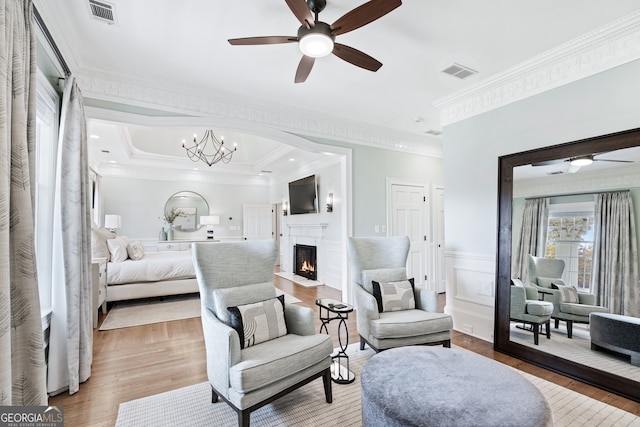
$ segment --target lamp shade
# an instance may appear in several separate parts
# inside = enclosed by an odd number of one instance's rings
[[[105,228],[110,229],[117,229],[121,228],[121,216],[119,215],[105,215]]]
[[[208,216],[200,216],[200,224],[205,225],[219,225],[220,221],[220,220],[219,216],[216,216],[210,215]]]

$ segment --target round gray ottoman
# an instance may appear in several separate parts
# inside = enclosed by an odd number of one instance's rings
[[[361,375],[362,397],[362,417],[364,426],[492,426],[517,426],[553,426],[552,412],[545,398],[535,386],[510,367],[468,351],[441,347],[411,346],[387,350],[374,355],[364,367]]]

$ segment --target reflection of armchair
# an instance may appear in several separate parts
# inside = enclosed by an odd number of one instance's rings
[[[364,349],[365,343],[376,351],[402,346],[425,344],[442,344],[446,347],[450,347],[450,331],[452,327],[452,320],[450,315],[437,312],[437,293],[418,288],[402,294],[412,297],[409,306],[397,311],[390,307],[398,307],[402,305],[399,301],[391,302],[394,298],[379,295],[381,289],[390,289],[394,293],[401,291],[394,289],[395,283],[407,282],[406,267],[410,241],[406,236],[392,237],[350,238],[348,244],[348,252],[355,298],[358,331],[360,335],[360,348]],[[378,283],[374,297],[374,281]]]
[[[193,249],[193,256],[202,305],[202,321],[206,352],[207,374],[212,390],[212,403],[217,402],[219,396],[238,413],[239,426],[249,426],[250,412],[319,377],[323,377],[326,402],[331,403],[332,398],[330,364],[333,347],[329,335],[315,333],[313,309],[287,304],[277,298],[273,281],[273,270],[278,250],[274,240],[225,243],[195,243]]]
[[[516,320],[531,325],[531,330],[534,335],[534,344],[538,346],[539,338],[540,326],[544,324],[546,328],[546,336],[550,340],[550,320],[554,305],[550,302],[538,301],[538,293],[536,289],[529,286],[516,285],[510,287],[511,291],[510,302],[510,320]]]
[[[529,255],[529,278],[531,285],[537,288],[544,296],[546,301],[552,302],[554,307],[552,316],[557,329],[561,320],[566,321],[568,338],[572,338],[573,323],[589,323],[589,315],[593,312],[608,312],[608,308],[594,305],[595,301],[595,295],[576,291],[574,287],[565,285],[561,278],[564,268],[564,260],[559,260],[536,257]]]

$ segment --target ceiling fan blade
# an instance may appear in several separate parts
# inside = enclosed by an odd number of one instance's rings
[[[261,37],[249,37],[243,38],[229,39],[228,42],[232,45],[260,45],[277,44],[297,42],[298,38],[294,36],[263,36]]]
[[[285,0],[287,4],[293,13],[302,25],[308,28],[312,28],[316,25],[310,9],[305,0]]]
[[[401,5],[401,0],[372,0],[348,12],[333,23],[331,26],[334,35],[343,34],[354,30],[370,23],[385,15]]]
[[[383,64],[372,57],[356,49],[336,42],[332,53],[347,62],[367,70],[376,72]]]
[[[595,161],[615,162],[624,163],[634,163],[634,161],[630,160],[623,160],[605,159],[592,159]]]
[[[295,77],[295,83],[300,83],[305,82],[315,62],[315,59],[316,58],[304,55],[303,56],[298,66]]]
[[[544,166],[553,165],[561,163],[568,161],[568,159],[553,159],[555,160],[544,161],[530,164],[532,165],[530,166],[536,167],[540,166]]]

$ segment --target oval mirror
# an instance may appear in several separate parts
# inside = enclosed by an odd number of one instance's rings
[[[201,228],[200,220],[200,216],[204,216],[209,215],[209,206],[206,200],[200,194],[190,191],[181,191],[172,195],[167,201],[164,208],[164,216],[169,220],[173,219],[173,228],[177,230],[188,232],[195,231]]]

